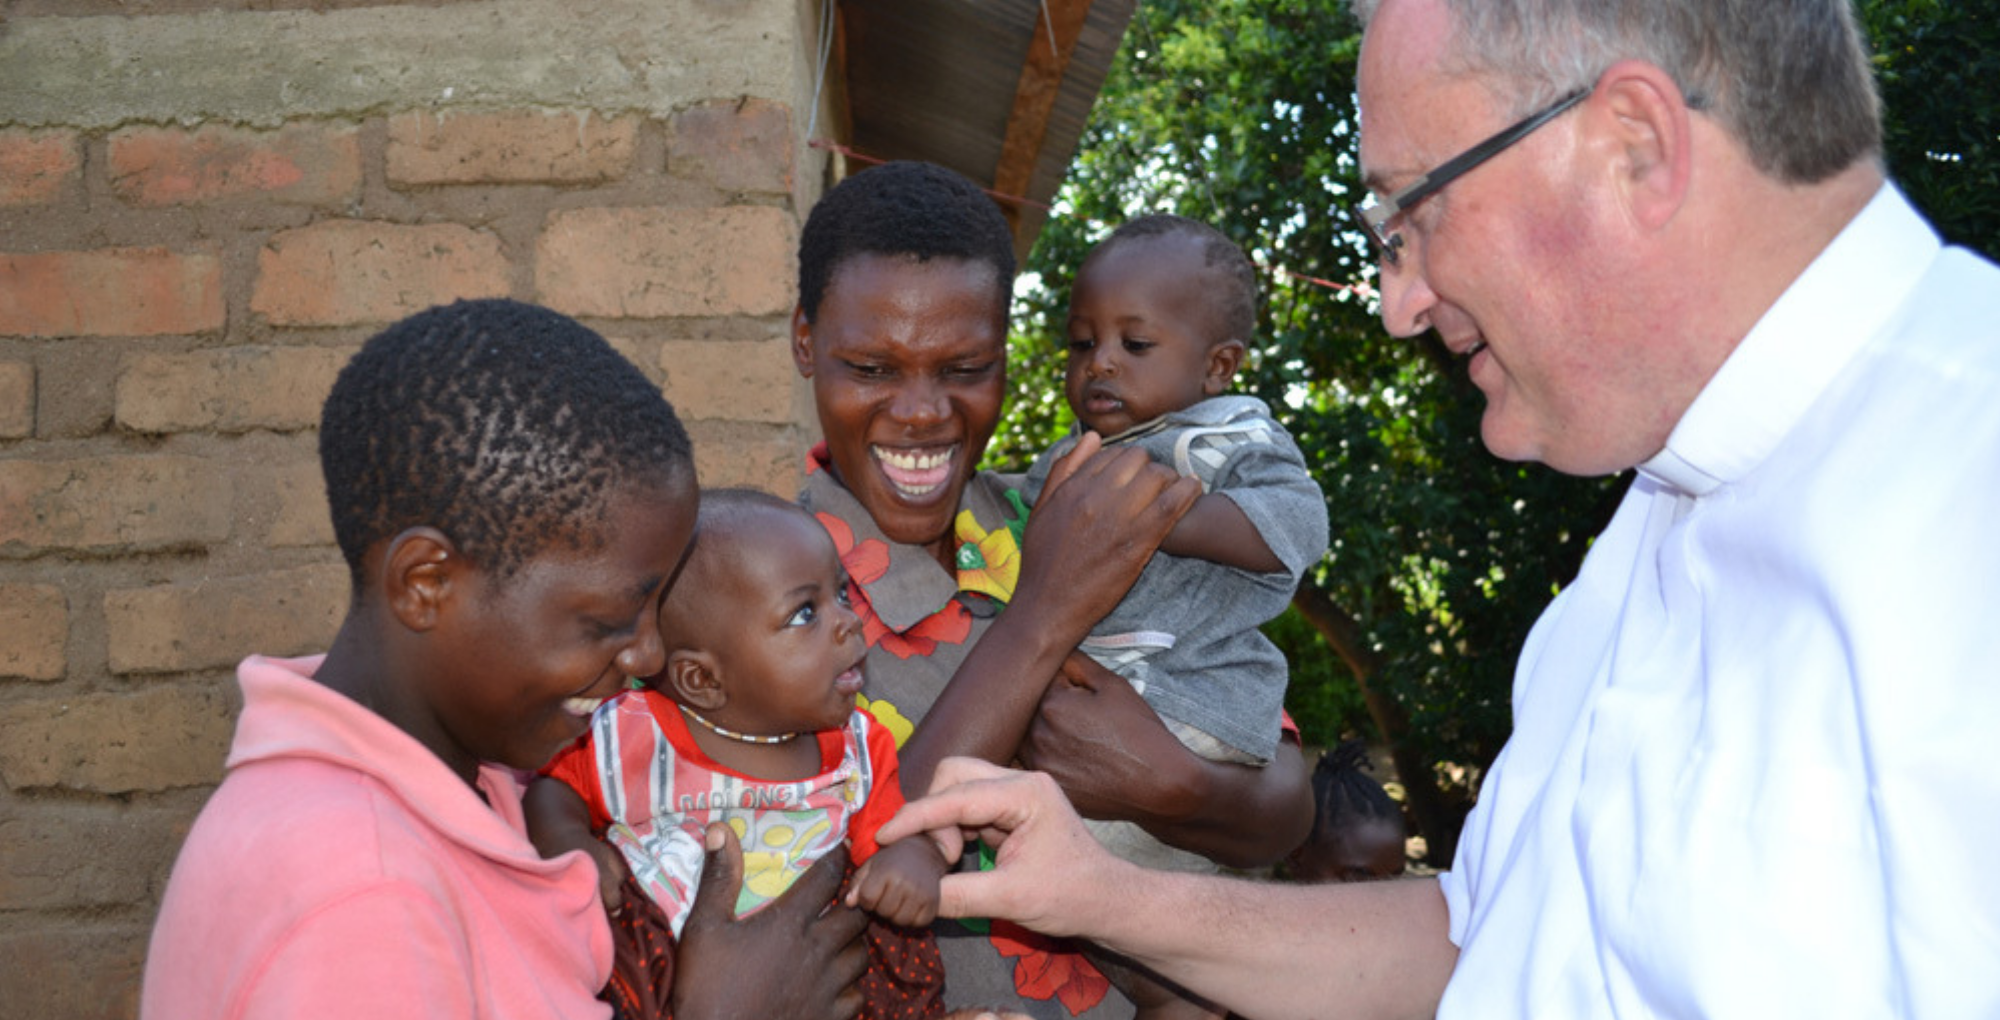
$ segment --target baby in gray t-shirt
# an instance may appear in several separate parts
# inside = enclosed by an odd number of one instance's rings
[[[1093,632],[1082,649],[1133,683],[1186,746],[1209,759],[1264,764],[1275,752],[1289,667],[1282,654],[1256,628],[1284,610],[1305,571],[1323,555],[1329,533],[1324,499],[1294,442],[1257,398],[1224,395],[1240,364],[1255,321],[1255,273],[1241,249],[1208,225],[1178,216],[1149,216],[1126,223],[1090,253],[1076,279],[1070,309],[1066,395],[1082,429],[1097,431],[1109,445],[1137,444],[1157,460],[1201,481],[1205,492],[1170,534],[1127,597]],[[1028,473],[1027,496],[1037,499],[1055,461],[1074,443],[1071,437],[1044,453]],[[1141,863],[1171,865],[1148,856]]]
[[[1076,279],[1070,307],[1066,395],[1082,429],[1098,432],[1109,446],[1137,444],[1154,459],[1202,482],[1204,493],[1170,533],[1126,597],[1093,631],[1080,649],[1133,684],[1180,742],[1205,759],[1261,765],[1270,761],[1279,740],[1288,663],[1257,627],[1284,610],[1304,573],[1327,549],[1328,523],[1325,500],[1292,439],[1257,398],[1224,395],[1240,365],[1255,320],[1256,276],[1243,251],[1219,232],[1197,221],[1164,214],[1128,221],[1090,253]],[[1146,866],[1187,871],[1217,871],[1208,859],[1167,846],[1130,822],[1090,822],[1093,832],[1112,852]],[[1141,1020],[1210,1015],[1166,989],[1137,990],[1115,973],[1113,978],[1140,1006]],[[1026,478],[1025,496],[1038,500],[1054,463],[1074,445],[1074,435],[1040,455]]]

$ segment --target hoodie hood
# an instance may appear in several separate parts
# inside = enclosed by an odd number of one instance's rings
[[[358,703],[312,679],[324,658],[323,654],[293,659],[253,656],[239,664],[238,675],[245,702],[226,767],[231,770],[262,762],[286,759],[327,761],[373,778],[417,814],[434,820],[440,832],[475,854],[538,874],[551,875],[568,869],[567,858],[543,861],[526,838],[521,804],[522,780],[509,767],[481,765],[477,793],[419,741]]]

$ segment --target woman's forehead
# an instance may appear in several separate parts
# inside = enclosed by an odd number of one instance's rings
[[[867,350],[884,355],[951,358],[983,355],[1005,350],[1006,302],[990,265],[959,259],[916,262],[873,256],[872,261],[843,268],[830,286],[813,331],[819,341],[841,351]]]
[[[987,295],[991,300],[1004,306],[1006,295],[997,267],[982,260],[952,256],[923,257],[918,255],[865,252],[850,255],[840,260],[828,276],[826,301],[841,298],[865,300],[876,294],[914,290],[925,291],[944,289]]]

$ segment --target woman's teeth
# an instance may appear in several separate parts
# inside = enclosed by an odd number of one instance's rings
[[[931,493],[944,483],[949,476],[957,445],[934,451],[901,451],[875,446],[871,450],[892,485],[905,496],[920,497]]]
[[[576,697],[567,699],[563,703],[564,710],[570,714],[585,718],[589,718],[605,699],[601,698]]]

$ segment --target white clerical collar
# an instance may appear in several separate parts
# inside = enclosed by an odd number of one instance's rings
[[[1878,333],[1940,252],[1940,240],[1896,187],[1887,183],[1795,280],[1748,333],[1685,412],[1661,452],[1639,466],[1639,472],[1696,497],[1745,476],[1773,450],[1866,343]]]

